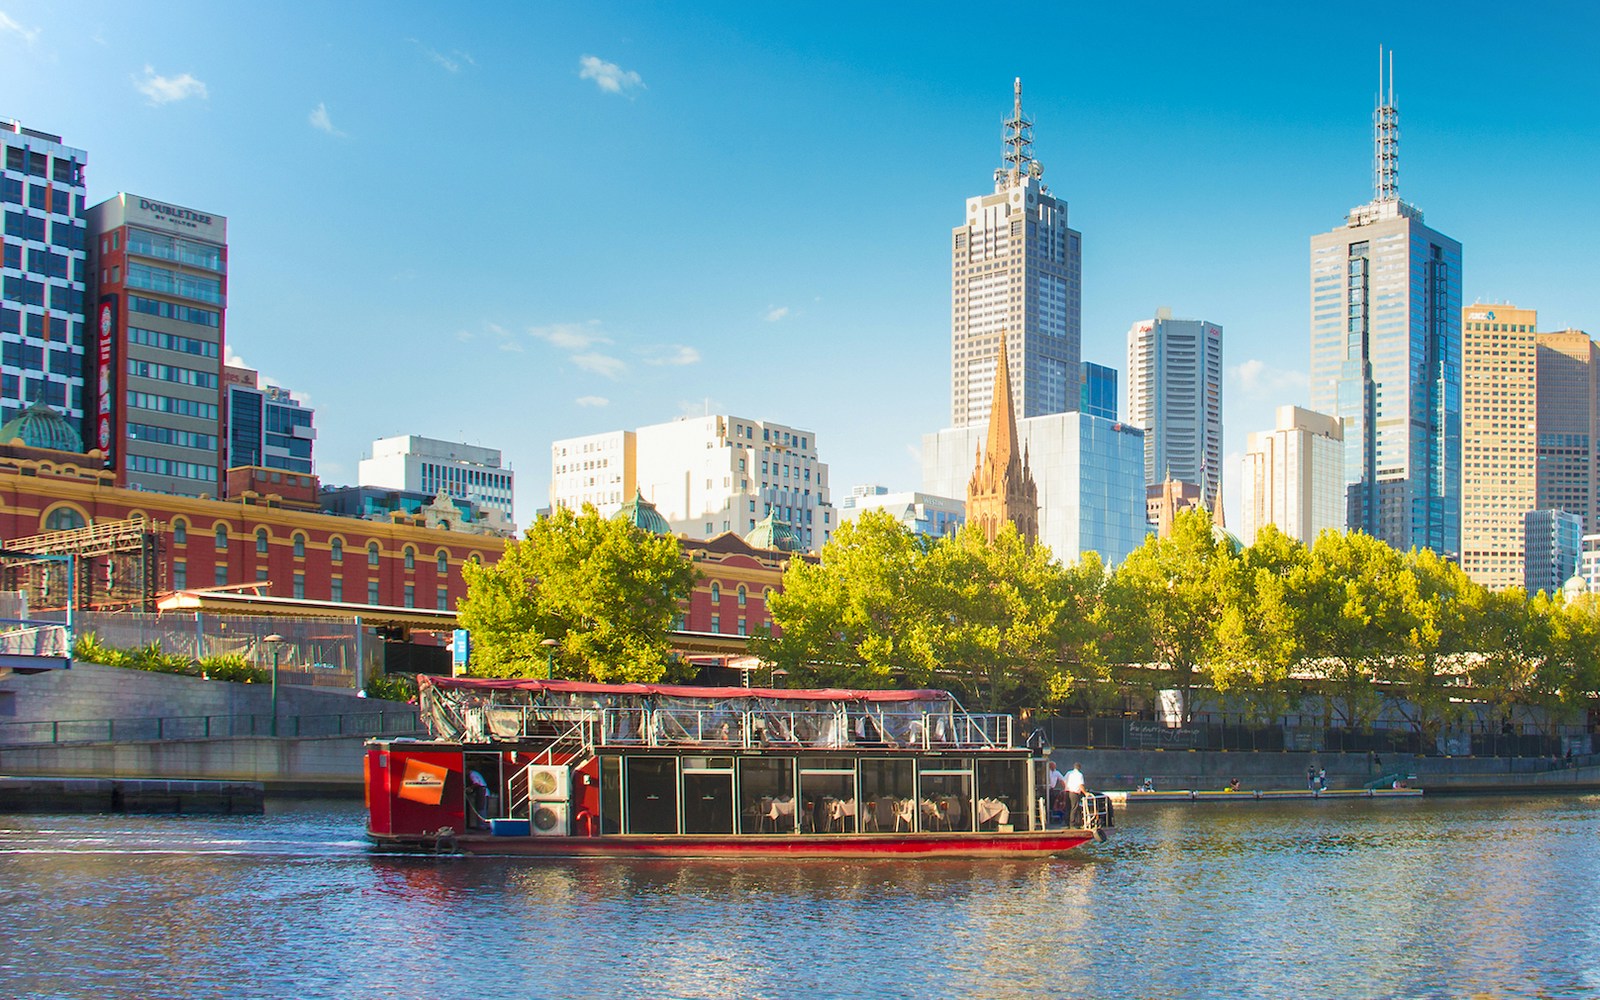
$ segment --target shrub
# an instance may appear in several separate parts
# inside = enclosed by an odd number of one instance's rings
[[[257,666],[238,653],[210,655],[201,659],[199,665],[201,672],[210,679],[241,683],[270,683],[271,670]]]
[[[95,633],[86,633],[77,637],[74,643],[72,654],[74,659],[83,662],[122,667],[132,666],[129,652],[104,645]]]
[[[416,677],[408,675],[388,675],[380,674],[370,677],[365,687],[367,697],[400,702],[409,702],[417,696]]]

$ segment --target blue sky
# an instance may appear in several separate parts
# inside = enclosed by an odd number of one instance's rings
[[[1307,240],[1371,197],[1371,122],[1378,45],[1393,47],[1401,121],[1401,194],[1464,246],[1465,298],[1538,308],[1542,327],[1599,329],[1600,79],[1589,68],[1599,15],[1590,4],[1419,4],[1367,9],[1333,5],[1031,5],[833,5],[41,3],[0,0],[0,112],[88,150],[91,201],[125,190],[228,216],[230,228],[229,350],[317,407],[318,469],[326,483],[350,483],[371,439],[409,432],[500,447],[517,472],[519,522],[547,502],[550,441],[716,409],[814,429],[837,497],[863,481],[918,488],[920,437],[949,423],[949,236],[969,196],[989,189],[1014,76],[1022,76],[1040,162],[1084,238],[1083,357],[1123,369],[1127,328],[1160,306],[1225,327],[1226,498],[1233,509],[1245,434],[1270,426],[1275,405],[1307,402]]]

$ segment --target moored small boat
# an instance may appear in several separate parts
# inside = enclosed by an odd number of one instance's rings
[[[1046,807],[1044,755],[1016,742],[1010,716],[968,714],[948,692],[701,688],[636,684],[606,685],[569,681],[455,679],[419,677],[419,705],[432,739],[371,739],[366,748],[368,836],[378,847],[546,857],[1020,857],[1053,855],[1102,837],[1111,820],[1109,799],[1087,795],[1078,815],[1067,817]]]

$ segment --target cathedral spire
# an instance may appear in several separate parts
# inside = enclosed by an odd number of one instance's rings
[[[1006,343],[1008,334],[1002,329],[996,364],[996,374],[990,409],[990,416],[987,439],[987,455],[997,468],[1006,469],[1016,456],[1017,427],[1010,386]]]
[[[974,471],[969,481],[967,500],[967,521],[980,525],[989,541],[993,542],[1002,525],[1009,521],[1015,524],[1022,537],[1030,543],[1038,537],[1038,513],[1037,488],[1031,474],[1025,449],[1019,449],[1017,422],[1011,396],[1006,348],[1006,333],[1002,331],[996,360],[995,381],[990,409],[986,451],[979,453]]]

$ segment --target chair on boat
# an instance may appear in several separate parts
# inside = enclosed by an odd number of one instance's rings
[[[897,832],[903,829],[910,831],[914,829],[914,825],[916,810],[916,800],[912,798],[894,800],[894,828]]]

